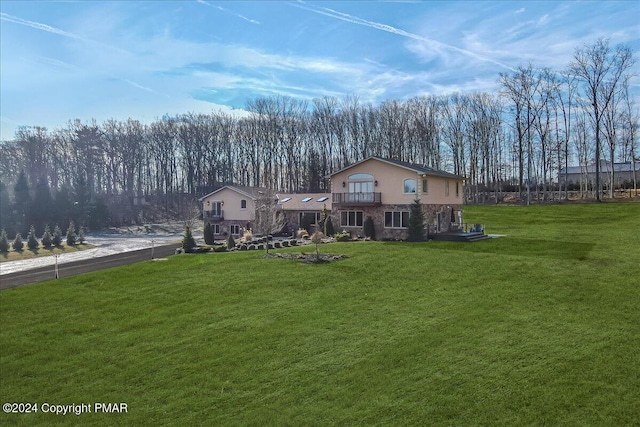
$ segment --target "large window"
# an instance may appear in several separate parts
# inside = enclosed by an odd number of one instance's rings
[[[341,227],[363,227],[363,211],[341,211]]]
[[[416,187],[416,180],[414,179],[405,179],[404,182],[404,193],[416,193],[417,188]]]
[[[407,228],[409,223],[409,211],[385,211],[385,228]]]
[[[307,216],[311,218],[311,224],[313,225],[317,225],[321,220],[322,213],[319,211],[315,212],[300,212],[299,215],[299,224],[303,224],[303,218]]]

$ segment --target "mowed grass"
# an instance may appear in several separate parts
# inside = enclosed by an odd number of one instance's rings
[[[148,262],[0,292],[1,402],[76,403],[127,402],[128,414],[53,415],[49,414],[0,414],[1,425],[374,425],[522,425],[619,426],[640,424],[640,203],[516,207],[466,207],[465,221],[485,223],[487,231],[508,236],[475,243],[431,242],[418,243],[374,242],[340,243],[320,246],[324,253],[346,253],[350,258],[328,264],[310,265],[290,260],[266,259],[254,252],[173,256],[163,262]]]

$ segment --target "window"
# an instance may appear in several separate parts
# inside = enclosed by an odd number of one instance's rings
[[[230,226],[231,234],[235,235],[239,235],[240,233],[240,226],[238,225],[232,225]]]
[[[341,227],[363,227],[363,211],[341,211]]]
[[[327,200],[329,198],[325,196],[320,198],[316,201],[319,202],[323,202]]]
[[[291,200],[291,197],[287,197],[283,199],[279,202],[282,204],[283,204]]]
[[[320,222],[321,218],[321,212],[317,211],[319,212],[300,212],[299,215],[299,224],[303,224],[303,217],[308,216],[312,217],[312,221],[311,223],[312,225],[316,225]]]
[[[220,234],[220,225],[218,224],[211,224],[213,232],[213,234]]]
[[[409,223],[409,211],[385,211],[385,228],[407,228]]]
[[[404,182],[404,193],[416,193],[416,180],[414,179],[405,179]]]
[[[374,179],[373,175],[364,173],[357,173],[349,176],[348,189],[348,193],[353,194],[359,194],[356,196],[350,196],[355,198],[355,200],[362,201],[373,201],[374,195]]]
[[[247,201],[244,199],[242,199],[241,202],[241,209],[246,209],[247,207]]]
[[[446,181],[445,182],[445,197],[448,197],[450,192],[449,191],[449,180],[448,180]]]
[[[459,197],[459,183],[460,182],[456,181],[455,192],[455,196],[456,198]]]
[[[373,175],[365,173],[357,173],[349,176],[349,180],[373,180]]]
[[[310,201],[311,200],[313,199],[311,197],[307,197],[303,199],[302,198],[302,202],[304,202],[305,203]]]
[[[422,194],[428,194],[428,182],[427,178],[423,178],[422,181]]]
[[[211,203],[211,215],[215,217],[221,217],[222,215],[222,202],[218,201],[215,201]]]

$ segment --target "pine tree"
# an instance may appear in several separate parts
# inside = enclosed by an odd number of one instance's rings
[[[68,246],[72,246],[76,244],[76,241],[75,226],[73,221],[70,221],[69,228],[68,226],[66,237],[66,243]]]
[[[375,228],[372,217],[368,215],[364,222],[363,227],[363,231],[364,235],[372,240],[376,240],[375,233]]]
[[[13,249],[16,251],[22,251],[24,247],[24,245],[21,234],[19,233],[17,233],[15,238],[12,244]]]
[[[412,242],[423,241],[424,239],[424,216],[421,204],[417,198],[410,207],[410,214],[408,228],[408,235],[407,240]]]
[[[214,244],[215,239],[213,231],[213,228],[209,222],[206,222],[204,228],[204,238],[206,245],[210,245]]]
[[[34,250],[38,248],[39,247],[39,243],[37,239],[36,234],[35,228],[32,224],[29,231],[27,245],[30,250]]]
[[[229,248],[229,250],[235,247],[236,244],[234,238],[232,237],[234,236],[230,234],[227,239],[226,244],[228,250]]]
[[[188,253],[192,252],[193,248],[197,246],[197,245],[190,229],[191,228],[187,226],[185,230],[184,236],[182,242],[182,247],[186,253]]]
[[[41,241],[42,244],[44,248],[49,249],[52,245],[52,238],[49,227],[50,226],[46,225],[44,231]]]
[[[52,238],[52,242],[54,246],[61,246],[62,242],[62,232],[59,226],[57,224],[54,228],[53,236]]]
[[[4,229],[0,232],[0,252],[1,252],[5,253],[9,251],[9,244],[8,240],[7,235]]]
[[[78,232],[77,239],[77,240],[79,244],[84,244],[86,240],[84,229],[84,227],[80,227]]]

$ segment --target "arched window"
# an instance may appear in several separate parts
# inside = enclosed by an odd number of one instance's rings
[[[416,180],[414,179],[405,179],[404,182],[404,193],[416,193]]]
[[[241,209],[246,209],[247,207],[247,201],[244,199],[242,199],[241,202]]]

